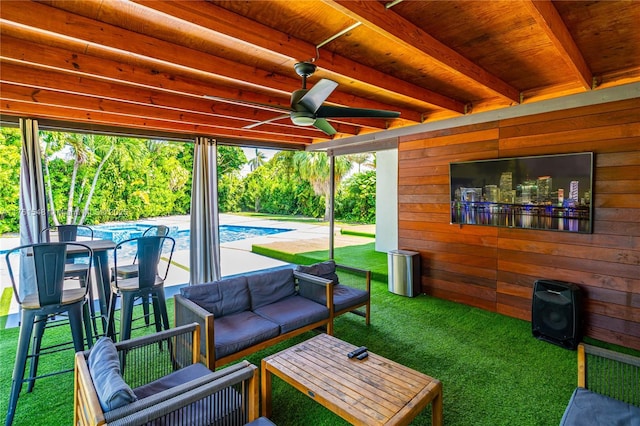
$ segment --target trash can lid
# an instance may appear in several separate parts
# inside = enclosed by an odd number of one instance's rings
[[[404,250],[396,249],[398,250],[392,250],[388,252],[388,254],[395,255],[399,255],[410,256],[417,255],[420,253],[419,252]]]

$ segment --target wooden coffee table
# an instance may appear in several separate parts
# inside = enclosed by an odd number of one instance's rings
[[[443,421],[442,386],[440,381],[424,374],[370,352],[368,357],[362,360],[350,359],[346,355],[357,347],[326,334],[321,334],[306,341],[263,359],[261,365],[261,381],[262,415],[269,417],[271,413],[271,387],[272,375],[275,375],[354,425],[405,425],[410,423],[428,404],[432,402],[432,425],[441,426]]]

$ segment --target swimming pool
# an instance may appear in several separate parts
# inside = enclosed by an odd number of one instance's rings
[[[153,224],[138,223],[129,225],[99,225],[91,226],[94,232],[94,239],[110,239],[117,243],[133,238],[140,237],[146,229]],[[276,228],[228,225],[219,225],[220,237],[220,243],[224,243],[262,236],[291,231],[293,229],[285,228]],[[172,226],[168,235],[174,238],[176,242],[175,250],[190,250],[190,229],[180,229],[176,226]],[[78,232],[78,236],[89,236],[84,234],[81,228]],[[0,255],[4,255],[8,250],[0,250]],[[131,257],[135,255],[135,251],[131,251]],[[133,247],[129,250],[134,250]]]
[[[95,239],[110,239],[117,243],[132,238],[140,237],[146,229],[154,225],[150,224],[139,223],[130,225],[97,225],[92,227]],[[275,234],[293,230],[288,228],[274,228],[245,226],[229,225],[219,225],[220,238],[220,242],[223,243],[261,236]],[[188,247],[190,234],[190,229],[180,229],[176,226],[171,227],[168,235],[176,239],[176,247],[179,240],[183,246],[185,239]],[[77,235],[83,235],[83,230],[79,230]]]

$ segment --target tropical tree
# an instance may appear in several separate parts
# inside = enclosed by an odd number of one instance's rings
[[[96,137],[91,137],[88,141],[90,144],[90,148],[94,155],[94,160],[99,157],[99,163],[94,172],[92,182],[87,195],[80,220],[76,223],[83,224],[87,218],[92,199],[97,185],[100,174],[105,164],[110,158],[116,147],[116,138],[107,136],[98,136]]]
[[[248,162],[243,150],[240,147],[219,145],[217,148],[217,160],[218,178],[225,174],[233,172],[239,172],[242,167]]]
[[[330,170],[329,157],[323,152],[315,152],[297,151],[293,157],[294,164],[302,178],[310,182],[316,194],[324,197],[325,203],[325,207],[324,220],[329,220],[331,208],[330,201]],[[334,176],[336,188],[342,179],[351,169],[353,163],[345,156],[335,157]]]
[[[375,223],[376,215],[376,170],[369,170],[361,173],[356,173],[343,181],[336,195],[335,210],[336,217],[344,221],[363,223]]]
[[[367,164],[368,164],[371,155],[368,153],[360,153],[356,154],[351,154],[347,155],[347,158],[353,163],[357,164],[358,168],[356,173],[361,173],[361,166]]]
[[[19,227],[19,192],[20,172],[21,150],[21,137],[18,129],[3,127],[0,132],[0,182],[3,182],[0,186],[0,234],[7,232],[15,232]]]
[[[92,155],[87,145],[87,139],[93,139],[92,135],[73,134],[65,133],[65,147],[70,148],[70,155],[73,159],[73,165],[70,182],[68,194],[66,216],[66,224],[74,223],[77,216],[77,211],[74,207],[74,200],[78,170],[83,165],[93,160]]]
[[[251,171],[255,171],[255,170],[266,162],[266,156],[261,150],[260,152],[258,148],[255,148],[255,156],[248,162]]]

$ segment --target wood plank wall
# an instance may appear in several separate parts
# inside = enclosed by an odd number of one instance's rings
[[[424,133],[405,137],[399,144],[398,206],[399,210],[399,248],[421,252],[423,293],[531,321],[532,284],[537,279],[555,279],[577,283],[583,292],[584,331],[587,336],[640,350],[640,100],[635,99]],[[449,162],[594,151],[594,221],[592,234],[502,228],[472,225],[451,225],[449,203]]]

